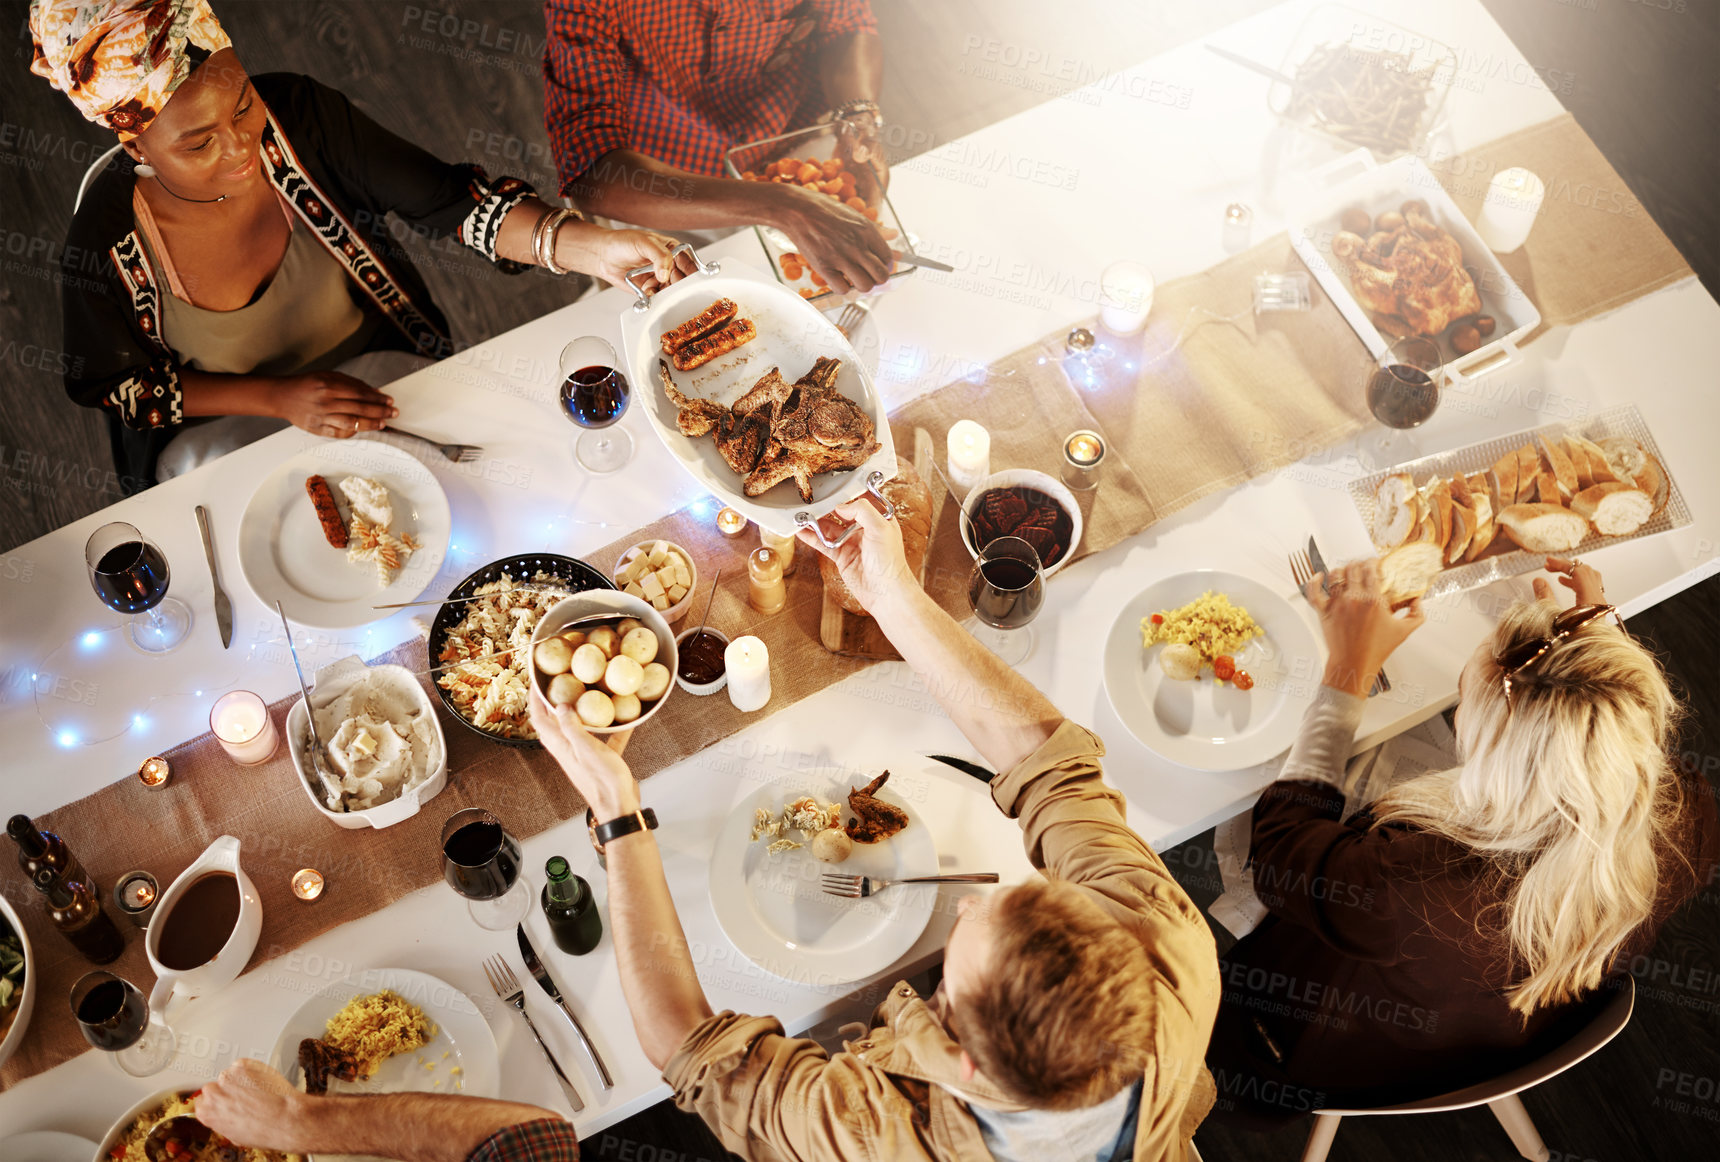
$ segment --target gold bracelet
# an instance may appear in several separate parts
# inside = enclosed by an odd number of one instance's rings
[[[555,263],[553,252],[557,233],[561,225],[569,219],[577,216],[576,211],[564,207],[558,209],[547,215],[540,221],[538,234],[534,238],[534,248],[539,264],[557,276],[566,275],[570,271],[560,267]]]

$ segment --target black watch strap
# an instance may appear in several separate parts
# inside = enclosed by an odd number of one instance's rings
[[[658,827],[658,821],[653,809],[646,807],[635,813],[627,814],[597,825],[592,832],[599,848],[605,847],[614,840],[637,832]]]

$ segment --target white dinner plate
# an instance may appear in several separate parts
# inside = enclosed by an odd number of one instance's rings
[[[97,1150],[97,1142],[71,1134],[55,1131],[32,1131],[0,1139],[0,1158],[8,1162],[90,1162]]]
[[[290,620],[315,628],[338,629],[360,626],[387,615],[374,605],[415,600],[440,570],[452,532],[449,504],[441,484],[424,464],[405,451],[375,440],[331,440],[303,451],[274,469],[255,490],[240,521],[238,548],[239,565],[252,592],[271,609],[278,598]],[[388,488],[394,509],[391,533],[411,533],[420,546],[386,587],[379,584],[375,564],[346,561],[346,551],[329,546],[304,483],[310,475],[324,475],[345,516],[348,511],[338,483],[347,476],[371,477]]]
[[[1153,752],[1174,763],[1202,770],[1237,770],[1269,761],[1290,747],[1319,686],[1324,656],[1313,623],[1284,595],[1250,578],[1220,571],[1202,570],[1162,579],[1139,593],[1121,609],[1108,636],[1104,657],[1104,687],[1114,712],[1134,737]],[[1140,622],[1156,612],[1177,608],[1210,591],[1223,593],[1249,613],[1265,632],[1236,655],[1237,665],[1255,680],[1248,692],[1214,681],[1208,669],[1198,681],[1177,681],[1166,676],[1157,661],[1163,644],[1143,649]]]
[[[855,844],[852,855],[840,865],[818,862],[807,848],[768,855],[766,839],[750,841],[756,807],[778,812],[789,801],[805,794],[846,805],[848,791],[874,776],[825,771],[807,773],[763,786],[735,808],[718,835],[710,866],[710,895],[719,926],[740,952],[766,973],[800,984],[826,988],[868,979],[887,969],[913,946],[929,921],[937,897],[937,885],[894,886],[869,899],[846,899],[822,893],[822,873],[833,871],[896,879],[938,873],[937,851],[924,821],[886,784],[879,797],[906,810],[911,823],[889,840],[875,845]],[[798,840],[801,833],[792,830],[786,836]]]
[[[396,1055],[383,1063],[372,1078],[351,1083],[331,1078],[329,1093],[366,1094],[409,1092],[452,1093],[488,1098],[498,1096],[500,1075],[497,1045],[485,1018],[467,994],[436,977],[413,970],[392,967],[371,969],[327,986],[306,1001],[285,1024],[272,1051],[270,1063],[295,1085],[302,1087],[302,1075],[297,1062],[298,1047],[302,1039],[323,1037],[328,1021],[353,998],[389,989],[421,1008],[437,1029],[436,1035],[421,1049]],[[356,1156],[318,1154],[316,1162],[359,1162]]]

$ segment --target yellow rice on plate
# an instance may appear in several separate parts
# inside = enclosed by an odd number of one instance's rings
[[[194,1113],[195,1091],[173,1097],[158,1107],[147,1111],[135,1120],[107,1154],[108,1162],[147,1162],[143,1144],[154,1124],[165,1118]],[[212,1135],[208,1142],[190,1157],[189,1162],[211,1162],[220,1157],[219,1152],[222,1146],[236,1150],[238,1162],[302,1162],[301,1156],[256,1148],[233,1147],[218,1135]]]
[[[358,1064],[358,1075],[361,1079],[373,1076],[382,1063],[391,1056],[421,1048],[436,1036],[437,1029],[418,1006],[413,1005],[390,989],[377,993],[353,998],[327,1022],[324,1040],[331,1045],[352,1054]]]
[[[1233,604],[1227,595],[1208,590],[1195,600],[1175,609],[1162,611],[1141,621],[1143,648],[1162,643],[1178,643],[1191,646],[1200,654],[1203,662],[1209,665],[1220,655],[1233,655],[1254,638],[1263,636],[1264,632],[1243,607]],[[1162,617],[1162,623],[1154,624],[1153,616]]]

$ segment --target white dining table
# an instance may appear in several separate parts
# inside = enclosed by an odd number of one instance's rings
[[[1095,313],[1098,271],[1120,257],[1146,261],[1161,281],[1200,271],[1224,259],[1223,208],[1233,201],[1251,206],[1255,242],[1280,230],[1301,157],[1266,107],[1265,80],[1216,58],[1196,40],[935,149],[895,168],[890,196],[924,251],[955,272],[915,271],[880,293],[857,340],[892,408]],[[289,429],[0,556],[0,788],[7,811],[45,812],[132,774],[141,759],[206,730],[211,698],[236,684],[277,700],[296,688],[275,614],[246,587],[235,554],[238,522],[257,480],[315,440]],[[897,978],[937,960],[954,914],[948,892],[915,947],[867,988],[781,981],[749,964],[715,922],[707,867],[720,825],[759,781],[826,766],[885,769],[932,831],[945,870],[998,870],[1006,883],[1031,875],[1017,832],[972,780],[919,756],[973,753],[916,676],[898,662],[868,668],[790,707],[766,707],[744,731],[653,776],[643,785],[699,975],[716,1009],[775,1013],[792,1034],[869,1005]],[[632,294],[608,289],[391,385],[404,429],[484,446],[478,462],[455,466],[407,441],[443,482],[454,514],[450,551],[429,595],[510,551],[583,554],[686,504],[717,508],[656,440],[638,406],[622,421],[637,446],[632,462],[613,476],[585,475],[572,459],[576,429],[556,417],[557,352],[573,336],[597,333],[615,342]],[[1099,654],[1116,610],[1153,580],[1202,567],[1243,574],[1292,594],[1286,555],[1313,534],[1333,561],[1365,556],[1371,547],[1345,486],[1363,470],[1344,445],[1207,499],[1065,570],[1048,587],[1035,650],[1020,671],[1107,742],[1107,776],[1127,795],[1130,824],[1162,850],[1248,808],[1278,764],[1216,774],[1176,767],[1136,743],[1107,705]],[[1637,610],[1714,573],[1720,560],[1720,462],[1710,453],[1720,402],[1711,387],[1720,358],[1720,306],[1692,278],[1525,346],[1518,361],[1455,393],[1414,439],[1424,455],[1627,402],[1640,407],[1695,518],[1687,528],[1592,554],[1613,598]],[[266,1056],[286,1018],[323,984],[367,967],[400,965],[432,973],[467,991],[483,1008],[500,1046],[504,1095],[568,1110],[521,1021],[491,998],[478,963],[489,952],[513,953],[513,938],[475,927],[458,897],[439,883],[260,964],[220,993],[192,1000],[172,1015],[182,1052],[167,1074],[133,1080],[94,1050],[0,1094],[0,1134],[51,1128],[99,1139],[117,1115],[149,1091],[209,1077],[239,1055]],[[197,611],[191,640],[160,658],[117,648],[95,697],[137,709],[133,727],[99,744],[50,731],[39,714],[30,677],[51,653],[116,623],[89,590],[82,553],[91,530],[119,518],[160,543],[173,566],[172,592]],[[1466,150],[1560,114],[1562,105],[1477,0],[1361,0],[1364,7],[1455,46],[1461,70],[1435,150]],[[669,1091],[636,1044],[608,938],[589,956],[547,955],[614,1074],[615,1088],[602,1091],[544,996],[527,986],[527,1002],[588,1103],[572,1120],[588,1136],[664,1098]],[[1505,603],[1529,591],[1525,577],[1429,603],[1429,622],[1389,662],[1393,691],[1369,701],[1356,749],[1387,739],[1453,704],[1459,669]],[[1209,35],[1208,42],[1275,63],[1313,4],[1296,0]],[[382,652],[418,632],[409,611],[355,630],[297,635],[311,665]],[[528,870],[561,853],[604,899],[605,880],[578,819],[524,841]],[[236,626],[230,650],[219,644],[193,508],[206,505]],[[1002,84],[1037,83],[1045,66],[983,45],[974,54]],[[703,258],[764,268],[760,244],[749,230],[705,249]],[[65,997],[40,996],[36,1019],[63,1018]],[[99,846],[101,835],[67,835],[75,849]]]

